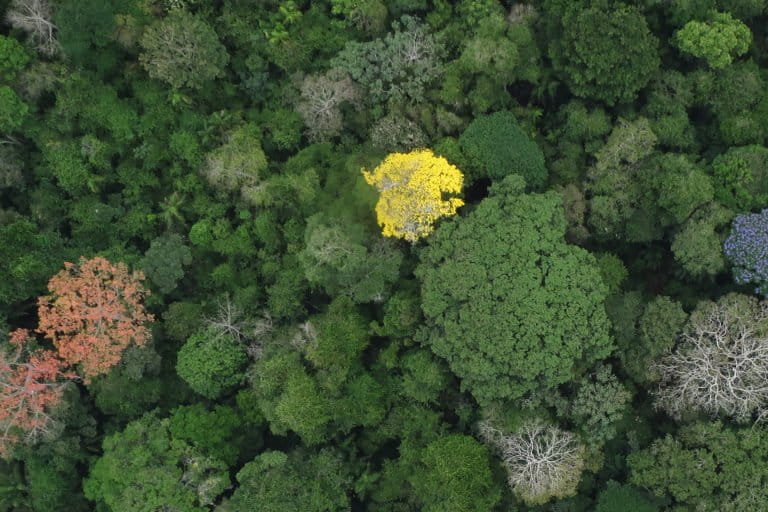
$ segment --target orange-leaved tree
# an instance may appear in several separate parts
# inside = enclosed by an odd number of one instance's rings
[[[74,374],[65,371],[66,363],[49,350],[31,349],[31,338],[28,331],[19,329],[10,334],[9,344],[0,348],[0,458],[9,456],[14,445],[22,441],[33,442],[49,433],[54,423],[53,414],[63,398],[63,387],[67,380],[75,378]]]
[[[65,269],[51,278],[48,284],[50,295],[38,298],[39,331],[52,340],[61,358],[68,364],[79,365],[86,384],[94,377],[105,373],[119,362],[125,349],[132,345],[143,346],[151,335],[146,323],[153,321],[153,316],[145,311],[143,300],[149,292],[142,286],[143,274],[137,271],[130,272],[124,263],[114,264],[99,256],[87,260],[81,257],[79,264],[65,263]]]
[[[434,155],[432,151],[423,149],[404,153],[393,153],[387,156],[383,162],[371,172],[362,171],[366,182],[376,187],[380,194],[376,207],[377,218],[384,236],[397,237],[413,242],[430,234],[434,229],[434,224],[439,218],[454,215],[458,207],[464,204],[461,199],[454,197],[444,198],[444,195],[460,193],[463,185],[463,174],[458,168],[448,162],[445,158]]]

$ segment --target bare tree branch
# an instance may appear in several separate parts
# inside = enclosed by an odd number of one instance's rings
[[[537,421],[530,421],[525,424],[515,434],[505,434],[487,421],[482,421],[478,426],[480,436],[498,452],[507,470],[509,484],[512,490],[528,504],[542,504],[553,498],[562,498],[574,495],[584,466],[583,454],[584,450],[574,434]]]
[[[726,415],[743,422],[752,420],[761,421],[768,415],[768,304],[744,296],[730,295],[715,303],[709,303],[692,315],[689,325],[681,337],[676,351],[654,364],[651,369],[659,375],[661,381],[657,396],[657,405],[676,418],[687,412],[700,412],[711,415]]]
[[[9,24],[28,33],[31,41],[39,52],[48,56],[53,56],[61,49],[56,36],[57,27],[52,22],[52,13],[51,8],[47,0],[13,0],[7,11],[6,18]]]

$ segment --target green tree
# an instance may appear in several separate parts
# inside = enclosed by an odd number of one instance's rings
[[[413,483],[416,492],[423,501],[423,512],[448,512],[460,510],[467,512],[485,512],[492,509],[499,500],[500,492],[492,477],[489,461],[489,450],[470,436],[455,434],[434,441],[425,448],[421,460],[424,469]]]
[[[563,74],[573,93],[581,97],[592,98],[603,101],[610,105],[634,100],[637,94],[650,80],[659,67],[658,40],[650,31],[645,18],[636,8],[618,2],[608,7],[602,4],[582,9],[575,1],[562,18],[562,37],[553,40],[550,50],[554,68]]]
[[[308,373],[302,364],[299,354],[294,351],[285,350],[274,353],[268,353],[257,363],[254,382],[254,390],[258,398],[259,406],[269,423],[270,429],[274,434],[283,435],[289,430],[296,432],[306,444],[311,445],[320,443],[328,438],[328,428],[333,418],[333,403]]]
[[[705,60],[710,67],[716,69],[725,67],[731,63],[734,57],[738,57],[746,52],[751,44],[752,36],[750,29],[742,22],[733,18],[729,12],[714,12],[708,21],[703,22],[696,20],[689,21],[684,27],[675,33],[674,42],[682,53],[686,53]]]
[[[423,309],[429,324],[423,340],[436,354],[446,359],[453,371],[481,404],[496,400],[519,398],[532,391],[551,388],[569,380],[580,365],[605,357],[611,350],[611,340],[608,334],[609,324],[603,305],[607,292],[593,256],[582,249],[566,244],[564,238],[566,226],[560,196],[555,193],[524,195],[521,177],[511,176],[492,188],[491,195],[466,217],[441,225],[420,254],[421,263],[415,272],[422,284]]]
[[[667,296],[658,296],[645,305],[639,317],[637,323],[637,334],[627,337],[621,337],[618,341],[619,349],[618,354],[624,368],[631,377],[640,383],[648,380],[651,363],[663,354],[671,350],[688,317],[680,304]]]
[[[674,236],[671,247],[675,259],[687,274],[696,279],[712,277],[726,269],[726,261],[722,251],[723,243],[727,236],[733,213],[716,202],[712,202],[705,205],[688,219]]]
[[[164,509],[173,509],[182,512],[203,512],[230,484],[226,465],[217,459],[204,456],[189,444],[171,436],[168,419],[160,419],[157,415],[150,413],[128,424],[124,430],[107,436],[103,444],[103,455],[94,462],[84,483],[85,496],[92,501],[103,502],[112,510],[131,512],[153,512]]]
[[[226,135],[223,144],[208,154],[201,169],[201,173],[212,187],[225,193],[234,192],[239,192],[243,199],[253,204],[261,204],[264,200],[264,186],[260,174],[267,168],[267,160],[260,143],[260,131],[258,127],[252,124],[248,123],[233,130]]]
[[[697,98],[696,103],[710,109],[716,118],[717,133],[712,135],[718,136],[726,146],[739,146],[764,143],[768,128],[764,118],[768,110],[768,96],[766,92],[766,82],[759,66],[752,60],[737,61],[715,72],[703,71],[695,72],[688,78],[694,82]]]
[[[486,177],[496,180],[501,180],[508,174],[518,174],[524,178],[528,187],[535,190],[541,190],[548,179],[542,151],[523,131],[512,113],[503,111],[475,118],[459,138],[459,142],[468,164],[464,169],[471,180]]]
[[[287,454],[280,451],[266,451],[247,464],[237,473],[238,487],[231,498],[220,507],[222,512],[237,512],[249,510],[264,512],[282,512],[289,510],[312,512],[344,512],[350,510],[350,495],[352,480],[340,458],[327,449],[316,453],[296,451]]]
[[[668,219],[668,224],[680,224],[687,220],[700,206],[711,201],[715,193],[709,177],[703,170],[694,164],[685,155],[666,154],[659,157],[654,164],[654,168],[649,170],[650,177],[649,181],[657,192],[657,204]]]
[[[231,467],[247,453],[255,453],[261,443],[260,434],[257,424],[252,423],[248,417],[242,414],[240,410],[229,406],[219,405],[209,411],[202,403],[179,407],[173,411],[170,417],[169,429],[173,438],[183,440],[189,443],[204,454],[219,460]]]
[[[7,83],[12,82],[20,72],[26,67],[30,60],[30,56],[22,45],[16,39],[2,35],[0,38],[0,81]]]
[[[578,427],[583,439],[599,444],[611,440],[616,434],[616,424],[622,420],[629,412],[631,393],[619,381],[608,366],[600,365],[595,372],[581,382],[575,395],[570,403],[570,410],[569,415]]]
[[[428,350],[409,351],[401,357],[399,364],[402,370],[401,393],[409,399],[422,403],[438,403],[441,392],[445,391],[449,383],[449,373],[443,362],[439,360]]]
[[[220,42],[213,28],[197,15],[193,15],[182,9],[174,9],[167,17],[151,25],[145,30],[140,42],[143,51],[139,59],[151,77],[165,81],[175,88],[188,87],[192,89],[199,89],[215,78],[223,76],[229,57],[224,47]]]
[[[619,238],[628,230],[636,231],[638,237],[644,241],[648,238],[654,238],[659,235],[652,229],[650,233],[639,228],[644,223],[642,218],[633,218],[637,214],[642,217],[643,210],[638,211],[643,195],[643,190],[638,175],[640,170],[653,153],[657,140],[647,119],[640,118],[631,122],[620,120],[611,132],[605,144],[595,155],[596,163],[587,170],[587,190],[591,195],[588,222],[596,235],[601,238]]]
[[[183,267],[192,263],[192,255],[190,249],[184,244],[180,234],[167,234],[153,240],[139,265],[152,283],[156,285],[160,292],[166,294],[176,288],[178,282],[184,275]]]
[[[600,492],[596,505],[595,512],[659,512],[659,507],[642,492],[634,487],[627,485],[621,485],[612,480],[605,489]]]
[[[5,225],[0,225],[0,268],[6,277],[0,286],[0,303],[9,304],[27,299],[43,291],[48,278],[60,267],[64,257],[64,242],[57,233],[43,230],[27,219],[20,219]]]
[[[363,367],[362,358],[369,343],[368,327],[364,317],[348,298],[339,297],[329,306],[327,311],[289,329],[276,332],[266,344],[263,357],[257,362],[253,370],[253,389],[258,397],[259,404],[274,433],[282,435],[291,430],[299,434],[306,444],[317,444],[328,439],[336,433],[347,433],[355,427],[376,425],[385,414],[388,401],[385,387]]]
[[[231,335],[222,332],[215,327],[209,326],[196,332],[189,337],[178,353],[176,367],[177,372],[182,379],[189,384],[192,389],[203,396],[214,399],[219,397],[235,388],[243,378],[242,371],[247,362],[245,347]]]
[[[4,85],[0,87],[0,133],[5,134],[9,134],[18,130],[23,124],[29,111],[29,107],[18,97],[14,90]]]
[[[353,79],[367,89],[369,100],[374,104],[383,103],[390,99],[418,102],[425,100],[425,91],[440,75],[442,71],[440,59],[443,49],[429,30],[427,25],[420,23],[416,17],[404,16],[401,20],[393,22],[393,31],[382,38],[367,42],[350,41],[338,55],[331,60],[331,65],[345,70]]]
[[[314,286],[318,286],[331,296],[347,294],[356,302],[362,303],[372,301],[381,302],[387,296],[392,285],[399,278],[402,254],[392,243],[377,236],[373,239],[358,225],[341,225],[340,221],[336,223],[330,222],[326,215],[320,214],[308,218],[305,234],[305,247],[298,255],[308,281]]]
[[[713,177],[715,188],[715,198],[725,206],[738,211],[747,211],[754,210],[768,204],[768,148],[757,145],[731,147],[724,153],[719,155],[712,161]]]
[[[679,506],[702,510],[717,510],[725,512],[760,509],[768,498],[768,492],[762,482],[766,479],[768,470],[768,437],[762,428],[732,429],[716,423],[699,423],[682,427],[676,436],[669,435],[656,441],[649,447],[629,455],[630,483],[650,490],[659,497],[671,496]]]

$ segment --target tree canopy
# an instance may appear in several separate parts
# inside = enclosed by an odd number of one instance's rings
[[[577,367],[608,355],[612,348],[608,321],[603,305],[608,292],[592,256],[581,248],[568,245],[564,239],[565,221],[561,199],[555,194],[523,194],[521,177],[512,175],[493,188],[490,196],[467,216],[441,225],[420,253],[420,267],[415,271],[422,284],[423,309],[428,322],[423,341],[438,355],[446,359],[465,387],[482,403],[496,400],[517,399],[537,390],[550,389],[570,379]]]

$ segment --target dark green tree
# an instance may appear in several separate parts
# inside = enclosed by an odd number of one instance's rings
[[[231,467],[247,453],[255,453],[261,443],[259,425],[251,422],[249,417],[243,414],[239,409],[227,406],[219,405],[209,411],[202,403],[176,408],[170,417],[169,429],[173,438],[183,440],[189,443],[206,455],[220,460]]]
[[[62,238],[56,233],[39,229],[34,223],[26,219],[20,219],[0,227],[0,268],[6,277],[0,286],[0,303],[9,304],[27,299],[43,291],[47,280],[58,270],[64,257],[63,251],[64,247]]]
[[[659,67],[658,40],[650,31],[645,18],[636,8],[620,3],[597,2],[594,6],[583,8],[575,1],[562,18],[562,37],[554,40],[549,49],[555,69],[562,73],[572,92],[577,96],[601,100],[610,105],[634,100],[639,90],[646,86]]]
[[[503,179],[507,174],[518,174],[524,178],[527,186],[534,190],[541,190],[548,179],[542,151],[523,131],[512,113],[503,111],[486,116],[475,118],[459,138],[460,147],[466,158],[468,165],[463,170],[469,182],[486,176],[496,181]]]
[[[612,480],[606,488],[599,494],[595,510],[595,512],[624,512],[628,511],[639,512],[659,512],[659,507],[651,500],[643,492],[636,488],[628,485],[621,485]]]
[[[140,262],[139,265],[149,279],[157,288],[160,293],[166,294],[175,289],[179,281],[184,275],[183,267],[192,263],[192,255],[190,249],[184,243],[180,235],[176,234],[168,234],[157,238],[152,241],[149,248]]]
[[[427,87],[433,84],[442,72],[441,56],[443,49],[436,39],[430,32],[428,26],[423,24],[416,18],[405,15],[401,20],[393,22],[393,31],[382,38],[367,42],[350,41],[340,53],[331,61],[331,65],[345,70],[353,79],[367,89],[369,100],[374,104],[383,103],[390,99],[419,102],[424,100]]]

